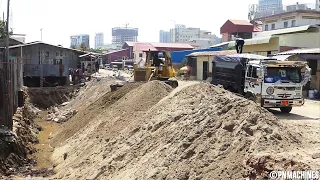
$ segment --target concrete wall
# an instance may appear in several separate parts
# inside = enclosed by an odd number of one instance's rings
[[[260,44],[248,45],[244,45],[243,52],[246,53],[251,53],[261,55],[267,56],[268,52],[272,54],[277,53],[279,50],[279,38],[272,38],[269,42],[269,43]]]
[[[315,12],[309,13],[294,13],[294,12],[290,14],[285,14],[285,15],[267,18],[263,20],[262,19],[263,26],[263,30],[265,31],[269,31],[271,30],[272,24],[275,24],[275,30],[277,29],[281,29],[285,28],[284,23],[284,22],[288,22],[288,26],[286,28],[294,27],[299,26],[309,25],[320,24],[320,18],[319,14],[313,13]],[[268,25],[268,30],[265,29],[265,25]],[[292,21],[295,20],[295,24],[292,25]]]
[[[214,56],[197,56],[197,73],[196,80],[203,80],[203,62],[208,62],[209,72],[208,70],[209,74],[208,77],[211,77],[212,69],[212,61],[214,58]]]
[[[307,33],[300,33],[281,35],[279,38],[279,46],[287,46],[303,48],[319,48],[320,40],[320,32],[311,32]]]

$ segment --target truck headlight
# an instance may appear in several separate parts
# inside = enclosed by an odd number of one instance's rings
[[[273,87],[269,87],[266,89],[266,93],[269,95],[272,95],[274,92],[274,88]]]

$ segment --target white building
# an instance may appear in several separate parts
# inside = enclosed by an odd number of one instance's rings
[[[258,21],[262,22],[263,30],[263,31],[267,31],[280,29],[294,27],[308,25],[320,24],[320,13],[319,11],[311,10],[299,10],[295,11],[292,11],[279,14],[260,18],[255,19],[254,21]]]
[[[320,11],[320,0],[316,0],[316,8],[314,8],[318,11]]]
[[[102,33],[96,33],[95,36],[95,49],[103,48],[104,44],[104,34]]]
[[[259,17],[263,17],[272,15],[280,13],[284,12],[283,11],[283,7],[282,0],[259,0],[258,7],[258,11]]]
[[[74,35],[70,37],[70,41],[71,41],[70,47],[74,48],[78,48],[82,46],[80,45],[83,44],[87,47],[85,48],[90,48],[90,44],[89,42],[90,36],[87,34],[82,34],[78,35]]]
[[[202,43],[202,47],[209,47],[215,44],[216,42],[216,35],[212,34],[210,31],[202,30],[199,28],[194,28],[190,27],[188,28],[184,25],[176,25],[175,28],[170,30],[170,38],[171,42],[194,42],[201,45]]]
[[[159,35],[159,42],[162,43],[169,43],[170,41],[170,32],[162,30],[160,30]]]

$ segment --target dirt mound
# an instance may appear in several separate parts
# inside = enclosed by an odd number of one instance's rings
[[[80,111],[67,122],[65,123],[63,128],[59,133],[55,135],[52,141],[52,145],[56,146],[56,145],[72,136],[82,128],[83,128],[91,121],[100,114],[108,107],[117,101],[129,92],[134,89],[141,85],[141,83],[129,83],[120,88],[116,91],[106,93],[95,102],[88,106],[87,108]]]
[[[30,99],[30,103],[31,103],[36,106],[43,109],[50,108],[48,107],[59,105],[65,102],[70,100],[71,98],[75,96],[74,91],[79,88],[76,86],[71,86],[69,87],[58,87],[46,88],[48,87],[40,88],[28,88],[27,91],[28,94]]]
[[[123,179],[238,179],[249,177],[261,179],[272,170],[301,170],[309,167],[305,161],[300,162],[293,153],[301,144],[302,139],[300,134],[293,134],[285,127],[280,124],[274,115],[252,102],[217,87],[203,83],[190,86],[163,100],[154,106],[146,101],[152,96],[157,97],[160,88],[146,87],[150,82],[139,87],[127,94],[108,109],[94,125],[68,141],[68,145],[58,148],[54,156],[60,164],[57,168],[59,172],[58,177],[65,179],[82,178]],[[68,153],[68,158],[62,159],[64,153]],[[149,109],[144,113],[137,113],[137,111]],[[317,170],[320,166],[318,162],[317,167],[310,167]],[[156,84],[160,82],[152,82]]]

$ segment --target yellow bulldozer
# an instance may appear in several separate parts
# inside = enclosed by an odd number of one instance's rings
[[[147,82],[153,80],[158,80],[163,81],[172,87],[175,88],[178,86],[178,82],[175,78],[177,73],[173,67],[173,65],[170,52],[164,51],[153,51],[149,50],[144,52],[146,55],[145,61],[146,62],[142,63],[143,59],[139,62],[135,64],[134,65],[134,69],[133,74],[134,82]],[[115,84],[110,86],[112,91],[116,90],[119,87],[124,86],[120,84]]]
[[[163,81],[168,84],[174,88],[178,87],[178,82],[175,78],[176,76],[176,72],[174,68],[173,67],[172,60],[170,54],[170,52],[152,51],[149,50],[148,52],[143,52],[146,53],[146,59],[145,63],[143,67],[139,67],[139,63],[134,65],[134,81],[139,82],[139,81],[143,81],[158,80]]]

